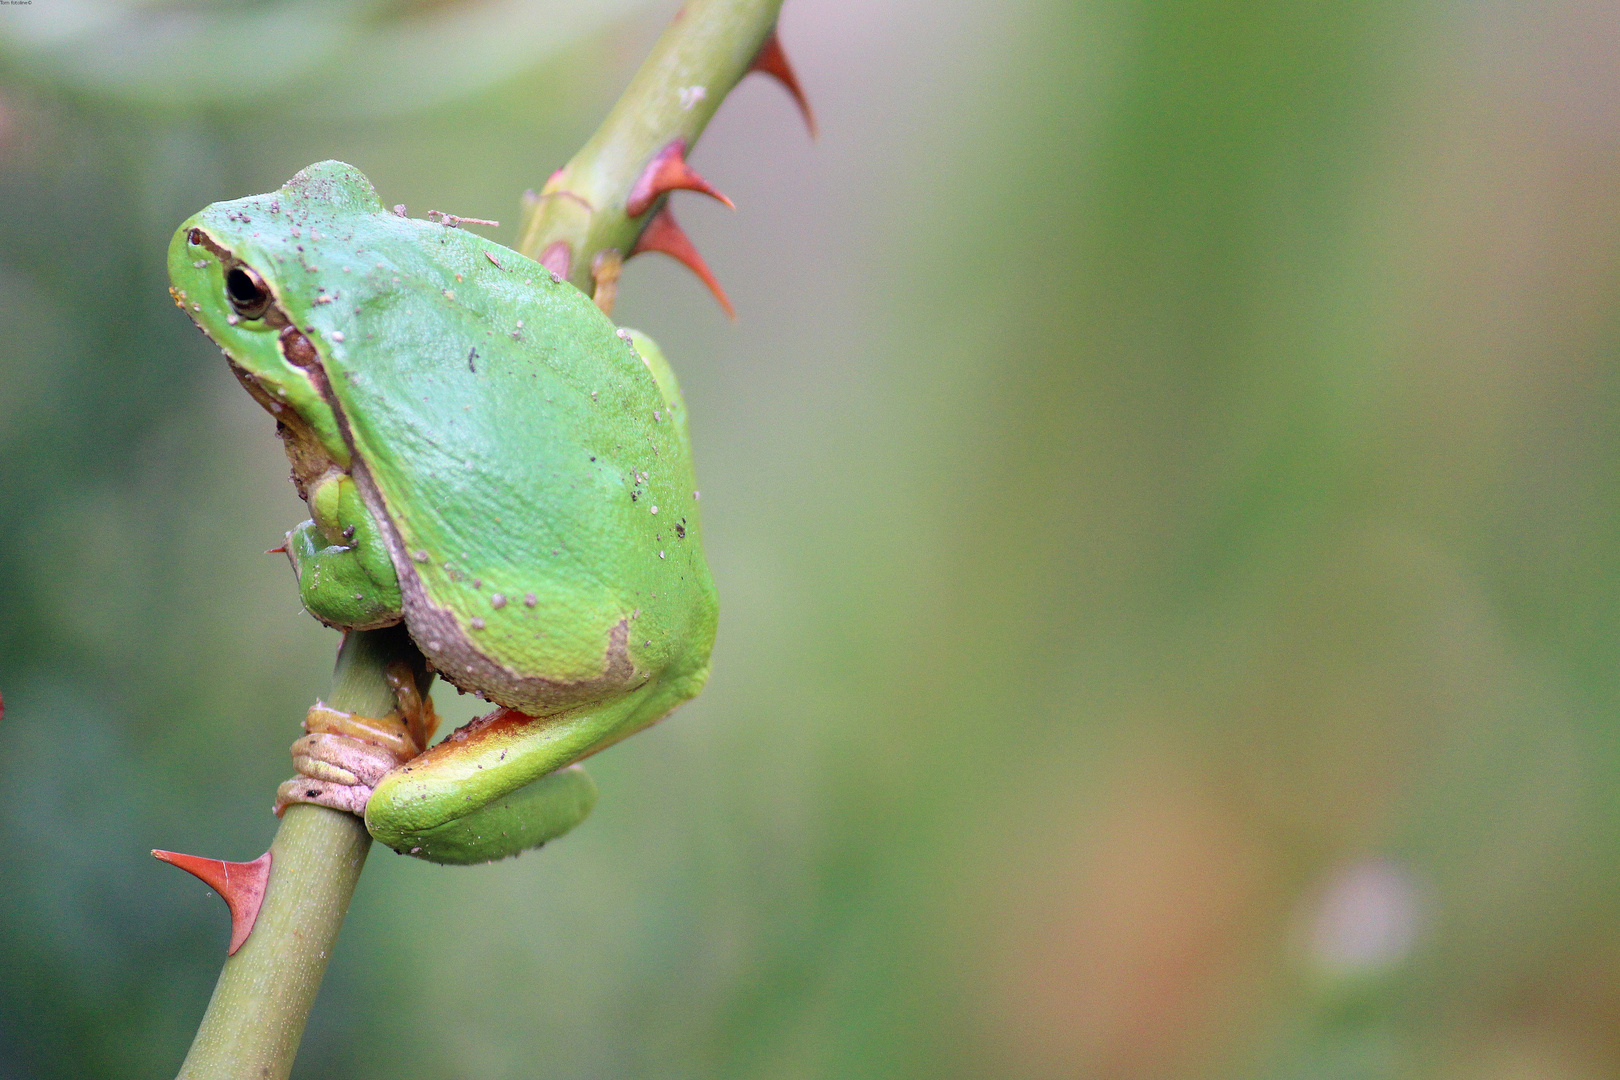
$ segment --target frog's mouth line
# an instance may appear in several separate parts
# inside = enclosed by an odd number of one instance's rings
[[[234,269],[245,268],[269,297],[263,312],[256,320],[271,328],[280,328],[276,344],[280,357],[293,371],[301,373],[324,405],[331,411],[341,436],[353,459],[353,441],[346,419],[312,342],[294,323],[275,288],[265,278],[202,227],[192,227],[187,238],[190,244],[206,249],[218,262],[226,280]],[[282,392],[233,359],[223,343],[215,341],[224,351],[230,369],[249,394],[274,418],[292,469],[291,478],[300,498],[307,500],[311,483],[334,468],[343,471],[308,422],[287,406]]]
[[[234,269],[248,270],[256,286],[268,296],[263,312],[251,321],[279,330],[276,347],[285,365],[300,374],[335,417],[342,417],[316,350],[307,335],[298,329],[274,286],[251,266],[199,225],[189,229],[188,242],[209,252],[217,261],[226,282]],[[285,391],[232,359],[226,344],[214,339],[225,353],[229,367],[241,385],[276,420],[278,437],[283,439],[292,469],[292,479],[300,498],[306,499],[310,483],[333,468],[341,468],[308,423],[287,405]],[[212,339],[206,325],[197,324]],[[232,324],[243,317],[232,315]]]

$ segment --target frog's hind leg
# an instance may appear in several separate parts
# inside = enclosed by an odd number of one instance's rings
[[[368,816],[368,826],[380,840],[403,844],[395,850],[437,863],[462,865],[500,860],[539,846],[571,830],[589,814],[597,798],[597,786],[583,767],[576,764],[546,775],[463,816],[433,827],[413,830],[407,835],[391,835]]]
[[[446,740],[379,780],[365,808],[367,828],[375,838],[399,852],[441,863],[476,863],[507,857],[561,835],[585,818],[594,803],[597,790],[587,774],[573,763],[666,714],[678,699],[662,694],[633,694],[538,719],[510,709],[500,709],[457,730]]]

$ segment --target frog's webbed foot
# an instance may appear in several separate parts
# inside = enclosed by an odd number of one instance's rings
[[[366,717],[336,709],[318,702],[303,721],[306,734],[291,746],[294,766],[299,775],[280,785],[273,812],[280,816],[289,804],[305,802],[362,815],[377,783],[391,770],[422,753],[439,721],[430,699],[419,693],[409,665],[397,662],[387,671],[388,682],[395,692],[401,708],[383,718]]]
[[[292,803],[307,802],[361,815],[377,782],[391,769],[415,756],[418,750],[404,723],[394,717],[370,718],[333,709],[319,702],[309,710],[303,725],[307,734],[292,744],[292,757],[297,776],[283,783],[278,789],[275,810],[278,816]]]

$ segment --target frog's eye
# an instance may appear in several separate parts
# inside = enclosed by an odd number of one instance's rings
[[[225,283],[227,297],[236,314],[242,318],[251,320],[261,318],[269,307],[271,300],[270,291],[256,272],[246,266],[235,266],[226,272]]]

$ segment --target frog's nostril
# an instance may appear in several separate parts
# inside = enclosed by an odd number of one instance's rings
[[[260,277],[248,267],[238,266],[227,271],[225,282],[227,296],[236,314],[245,319],[257,319],[263,316],[270,303],[270,292]]]
[[[188,237],[188,242],[194,246],[202,245],[203,239],[201,230],[197,228],[192,228],[189,232]]]

